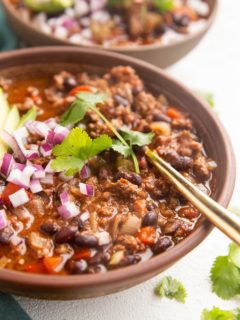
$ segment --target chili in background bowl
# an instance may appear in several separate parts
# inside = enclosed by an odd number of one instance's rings
[[[141,59],[156,65],[162,68],[166,68],[181,59],[195,47],[207,32],[210,28],[216,16],[218,4],[218,0],[207,0],[210,10],[210,12],[204,26],[200,30],[195,33],[191,33],[184,35],[183,39],[167,44],[156,43],[133,47],[127,46],[119,48],[105,48],[99,44],[93,47],[99,49],[106,51],[111,51],[125,54],[136,58]],[[9,0],[2,0],[9,22],[13,29],[19,37],[26,45],[33,46],[62,45],[81,46],[76,44],[76,45],[66,40],[60,39],[52,35],[49,35],[37,29],[32,23],[24,21],[20,16],[17,11]]]
[[[26,49],[0,55],[0,75],[9,78],[15,78],[23,74],[39,73],[65,70],[77,72],[83,65],[88,65],[97,70],[102,71],[117,65],[129,66],[133,67],[145,83],[148,90],[153,93],[164,93],[171,103],[179,107],[181,111],[188,111],[201,139],[203,140],[206,152],[212,159],[216,160],[218,167],[213,173],[212,186],[212,197],[226,208],[232,196],[235,180],[235,161],[231,143],[216,114],[212,112],[207,104],[197,98],[188,90],[156,67],[141,61],[114,53],[84,49],[64,47]],[[211,231],[213,226],[202,216],[193,232],[173,248],[140,264],[100,274],[91,274],[67,276],[36,275],[4,269],[0,270],[0,285],[2,291],[36,298],[55,299],[74,299],[100,296],[120,291],[141,283],[165,270],[197,246]]]

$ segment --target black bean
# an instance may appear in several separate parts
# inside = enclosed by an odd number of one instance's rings
[[[86,223],[87,222],[82,220],[80,215],[76,216],[76,217],[72,219],[71,224],[72,225],[77,226],[79,230],[83,230]]]
[[[13,236],[14,232],[12,229],[13,228],[7,227],[6,227],[0,231],[0,244],[8,244],[10,240],[11,237]]]
[[[174,235],[175,233],[179,228],[181,224],[182,223],[178,220],[171,220],[173,221],[168,221],[162,228],[163,233],[169,235]]]
[[[173,16],[174,23],[178,26],[182,27],[186,27],[188,26],[190,21],[188,16],[179,14],[180,13],[174,13]]]
[[[96,237],[92,234],[88,233],[83,233],[85,234],[76,234],[74,240],[74,241],[77,246],[84,247],[93,248],[97,246],[98,245],[98,241]]]
[[[153,121],[159,122],[157,121],[160,121],[170,123],[171,121],[171,117],[170,119],[167,115],[163,114],[155,114],[153,117]]]
[[[158,239],[156,243],[152,246],[152,250],[154,254],[158,254],[163,252],[167,250],[167,249],[173,245],[173,244],[172,240],[168,237],[162,237]]]
[[[64,88],[68,91],[72,89],[77,86],[77,81],[72,77],[65,77],[64,80],[63,85],[64,83]]]
[[[58,244],[69,243],[73,241],[75,234],[77,231],[77,227],[75,226],[67,226],[69,227],[64,227],[59,231],[56,233],[55,238],[55,242]]]
[[[87,269],[88,266],[86,261],[82,259],[81,259],[77,261],[71,260],[69,261],[67,265],[67,270],[72,274],[80,274],[84,273]]]
[[[44,223],[40,225],[40,231],[45,234],[48,235],[52,235],[56,233],[60,228],[58,224],[54,222],[55,223]]]
[[[142,225],[143,227],[148,226],[155,226],[157,225],[157,221],[158,219],[157,215],[155,211],[150,211],[143,217],[142,221]]]
[[[129,105],[129,101],[125,98],[121,96],[116,94],[115,96],[114,94],[114,99],[116,102],[117,103],[124,106],[125,107],[127,107]]]
[[[119,266],[123,266],[121,267],[125,266],[132,265],[140,262],[141,261],[141,257],[138,255],[126,255],[122,260],[119,265]]]
[[[108,252],[106,252],[100,251],[102,252],[97,252],[94,256],[88,259],[89,264],[97,264],[101,263],[104,264],[108,264],[106,263],[110,260],[111,256]]]
[[[167,151],[163,151],[161,155],[162,155],[164,159],[170,163],[174,168],[180,171],[183,171],[188,169],[192,166],[193,162],[193,160],[189,157],[185,156],[181,156],[174,150],[169,150]]]
[[[132,183],[137,185],[140,186],[142,182],[142,180],[141,176],[135,173],[122,172],[118,172],[115,176],[115,180],[119,180],[119,179],[123,178],[131,182]]]

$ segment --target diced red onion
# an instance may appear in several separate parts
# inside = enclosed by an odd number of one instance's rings
[[[33,134],[38,134],[38,135],[43,137],[46,138],[48,134],[49,130],[49,128],[47,124],[43,122],[37,121],[28,121],[25,123],[25,127],[29,130],[28,131]]]
[[[61,217],[65,220],[71,219],[72,218],[78,215],[80,212],[77,206],[72,202],[68,202],[66,203],[65,203],[59,207],[58,208],[58,212]]]
[[[15,163],[13,167],[14,170],[17,169],[21,171],[23,171],[25,169],[26,165],[21,163]]]
[[[72,178],[72,176],[66,176],[64,172],[61,172],[59,175],[59,177],[62,181],[67,182],[71,180]]]
[[[69,135],[69,130],[65,127],[58,125],[57,126],[54,130],[55,136],[54,135],[54,140],[53,144],[55,145],[57,144],[61,144],[65,138]]]
[[[101,246],[109,244],[111,241],[111,237],[109,233],[105,231],[101,232],[95,233],[96,238],[97,236],[98,241],[98,245]]]
[[[40,179],[45,177],[46,175],[44,168],[40,165],[32,164],[32,165],[36,170],[33,174],[32,178],[33,177],[35,179]]]
[[[39,157],[38,145],[31,144],[30,147],[30,148],[28,151],[27,149],[25,155],[28,160],[30,160],[35,159]]]
[[[17,142],[14,137],[4,130],[1,130],[0,133],[0,135],[2,139],[12,150],[16,158],[23,162],[25,161],[25,157],[20,148]]]
[[[80,217],[81,221],[86,222],[88,219],[89,221],[90,216],[89,212],[84,212],[83,215],[82,213]]]
[[[29,135],[27,130],[25,127],[21,127],[21,128],[15,131],[14,131],[13,135],[19,147],[25,158],[29,159],[30,160],[35,158],[39,156],[39,154],[35,147],[32,146],[33,149],[27,150],[25,147],[27,140],[26,140]]]
[[[35,194],[36,193],[41,192],[43,189],[39,180],[38,179],[34,179],[32,180],[31,180],[30,184],[30,188],[31,192]]]
[[[30,184],[30,179],[36,169],[34,167],[30,166],[24,166],[26,167],[22,170],[18,169],[13,169],[10,173],[7,179],[8,182],[11,182],[23,188],[29,188]]]
[[[13,207],[16,208],[26,203],[30,200],[28,195],[25,189],[23,188],[14,193],[9,196],[9,199]]]
[[[52,153],[52,146],[50,144],[46,143],[45,143],[41,145],[40,148],[40,153],[45,157],[47,157],[51,155]]]
[[[81,193],[87,196],[94,196],[94,189],[92,185],[87,184],[83,183],[79,183],[79,188]]]
[[[26,253],[27,249],[26,243],[25,239],[18,236],[19,235],[14,234],[10,239],[10,242],[12,246],[13,246],[15,250],[17,250],[20,255],[24,255]]]
[[[82,179],[86,179],[90,177],[91,175],[91,173],[90,168],[86,165],[85,164],[80,172],[80,176]]]
[[[7,153],[5,153],[3,158],[2,161],[1,168],[0,170],[2,174],[6,177],[8,176],[15,162],[13,156],[11,154]]]
[[[51,174],[46,174],[46,175],[45,177],[40,179],[40,182],[43,184],[49,185],[53,185],[54,181],[53,175]]]
[[[50,129],[54,129],[57,125],[56,119],[54,118],[50,118],[46,120],[45,123],[46,125],[47,123],[47,125]]]
[[[76,21],[68,17],[66,17],[62,23],[62,26],[68,30],[73,28],[77,26],[77,25]]]
[[[45,168],[45,172],[48,173],[53,173],[56,171],[51,167],[53,160],[50,160]]]
[[[62,204],[68,203],[70,200],[69,194],[65,191],[61,193],[60,196],[60,200]]]
[[[50,130],[48,133],[46,140],[47,143],[53,145],[54,143],[54,139],[55,135],[54,130]]]
[[[1,210],[0,211],[0,230],[4,229],[8,224],[8,222],[5,210],[3,209]]]

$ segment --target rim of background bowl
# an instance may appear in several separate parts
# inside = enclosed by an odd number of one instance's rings
[[[115,270],[100,274],[65,276],[55,276],[32,274],[11,270],[4,269],[0,270],[0,280],[11,283],[29,285],[44,288],[61,288],[73,288],[90,287],[103,284],[118,282],[142,275],[145,273],[156,273],[161,267],[170,265],[186,255],[205,239],[212,230],[214,226],[204,218],[203,221],[191,234],[173,248],[142,263]],[[17,58],[23,58],[27,65],[32,57],[39,59],[39,63],[46,61],[43,58],[45,54],[55,55],[60,51],[62,53],[71,54],[71,52],[96,55],[100,58],[102,56],[116,59],[118,64],[122,63],[131,65],[134,67],[146,69],[173,83],[176,87],[190,96],[202,107],[218,128],[221,134],[226,155],[227,174],[221,192],[218,197],[217,201],[224,206],[228,205],[232,196],[235,183],[236,171],[236,166],[234,154],[231,142],[227,133],[216,114],[209,108],[208,104],[197,96],[184,86],[163,71],[157,67],[141,60],[116,53],[93,49],[70,47],[41,47],[22,49],[15,51],[0,54],[0,73],[1,71],[1,65],[6,65],[6,68],[17,66],[15,62]],[[13,62],[8,65],[9,60]]]
[[[106,48],[100,45],[88,46],[83,45],[79,44],[75,44],[63,39],[58,38],[38,30],[31,22],[25,21],[17,14],[17,11],[11,3],[7,0],[2,0],[4,5],[14,17],[14,18],[27,27],[35,31],[39,35],[44,35],[50,41],[58,41],[60,45],[70,45],[79,47],[88,48],[100,49],[106,51],[118,52],[123,53],[138,51],[147,51],[151,49],[158,49],[162,48],[165,49],[169,49],[181,43],[182,44],[186,43],[201,34],[204,34],[210,27],[215,19],[219,3],[218,0],[207,0],[208,2],[212,1],[212,8],[208,18],[206,20],[206,24],[198,31],[194,33],[187,34],[183,39],[166,44],[157,43],[153,44],[142,45],[142,46],[131,47],[125,46],[127,47],[111,48]]]

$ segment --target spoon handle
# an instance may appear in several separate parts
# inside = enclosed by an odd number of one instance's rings
[[[201,191],[192,183],[165,161],[154,152],[153,153],[148,147],[146,150],[146,154],[150,161],[157,167],[161,174],[168,178],[178,190],[184,196],[204,215],[218,228],[230,238],[234,241],[240,246],[240,217],[234,214],[223,207],[207,195]]]

